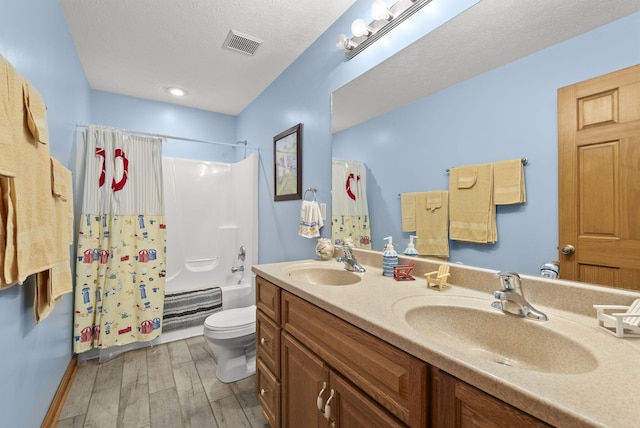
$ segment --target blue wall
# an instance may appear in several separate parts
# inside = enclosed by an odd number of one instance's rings
[[[71,169],[75,160],[73,138],[76,122],[89,120],[89,88],[59,3],[46,0],[14,1],[2,0],[0,10],[0,53],[39,90],[47,106],[51,155]],[[65,295],[48,317],[39,324],[35,323],[33,311],[33,285],[17,285],[0,293],[0,425],[8,427],[31,428],[40,426],[71,358],[72,304],[72,295]]]
[[[493,269],[512,270],[538,276],[541,263],[558,259],[557,158],[557,89],[577,82],[640,63],[640,14],[637,13],[493,70],[334,135],[333,144],[333,157],[364,160],[368,168],[368,197],[374,249],[382,250],[383,237],[393,235],[401,252],[409,241],[409,233],[402,233],[399,193],[406,192],[448,189],[448,175],[445,171],[448,167],[526,157],[529,162],[525,169],[527,200],[525,204],[497,207],[498,242],[494,245],[451,242],[451,261]]]
[[[556,88],[640,62],[640,14],[636,14],[465,82],[332,137],[330,110],[332,92],[440,24],[478,1],[438,2],[438,15],[428,16],[427,7],[350,62],[334,45],[336,34],[347,32],[354,18],[367,16],[371,0],[359,0],[249,106],[236,117],[90,90],[80,63],[59,3],[46,0],[0,0],[0,53],[37,87],[47,102],[52,155],[75,171],[75,123],[94,123],[129,129],[227,143],[243,140],[260,148],[261,164],[259,183],[260,263],[313,257],[315,241],[296,236],[300,201],[273,202],[273,136],[299,122],[303,123],[303,187],[318,186],[318,200],[330,204],[330,168],[332,155],[365,160],[370,170],[369,200],[373,218],[375,247],[380,248],[380,237],[393,233],[399,242],[399,211],[398,192],[446,187],[445,168],[469,162],[484,162],[527,155],[531,163],[526,167],[528,202],[521,206],[501,208],[498,214],[499,243],[490,249],[454,244],[452,258],[470,263],[530,271],[545,260],[555,258],[557,212],[556,207]],[[33,317],[33,290],[25,285],[0,292],[0,411],[3,427],[39,427],[71,356],[72,298],[67,295],[48,318],[36,326]],[[166,155],[210,159],[219,156],[214,146],[172,141],[165,146]],[[531,247],[531,230],[544,222],[549,227],[535,230],[540,247]],[[229,158],[238,158],[240,150],[224,149]],[[322,231],[323,236],[331,236],[328,225]],[[510,266],[494,265],[499,258]],[[510,243],[528,242],[514,249]],[[454,150],[441,143],[455,142]]]

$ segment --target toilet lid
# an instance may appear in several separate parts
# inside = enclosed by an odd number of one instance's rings
[[[205,323],[205,328],[212,330],[222,330],[237,329],[255,324],[256,320],[256,305],[247,307],[230,309],[217,312],[206,318]]]

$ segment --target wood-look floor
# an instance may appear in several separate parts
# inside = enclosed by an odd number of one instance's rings
[[[228,384],[222,383],[215,376],[218,349],[201,336],[128,352],[102,364],[95,359],[80,364],[56,428],[118,428],[125,427],[144,428],[233,427],[266,428],[255,393],[255,375],[237,382]]]

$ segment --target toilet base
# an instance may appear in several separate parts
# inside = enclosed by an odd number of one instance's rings
[[[255,345],[248,348],[231,348],[221,347],[216,373],[216,377],[223,383],[231,383],[246,378],[256,373],[256,352]]]

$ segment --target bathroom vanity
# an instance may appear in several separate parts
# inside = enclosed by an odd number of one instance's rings
[[[427,288],[423,275],[439,266],[433,260],[417,259],[412,273],[417,280],[400,282],[382,275],[380,252],[357,250],[358,261],[367,268],[365,273],[346,272],[340,262],[311,260],[253,266],[256,277],[257,395],[270,427],[395,427],[454,427],[635,426],[640,415],[640,399],[632,391],[640,392],[640,343],[616,338],[597,327],[593,303],[628,304],[640,295],[561,281],[523,277],[523,285],[530,301],[547,313],[550,321],[540,322],[506,315],[492,307],[492,291],[500,287],[495,272],[451,264],[451,288],[442,292]]]

